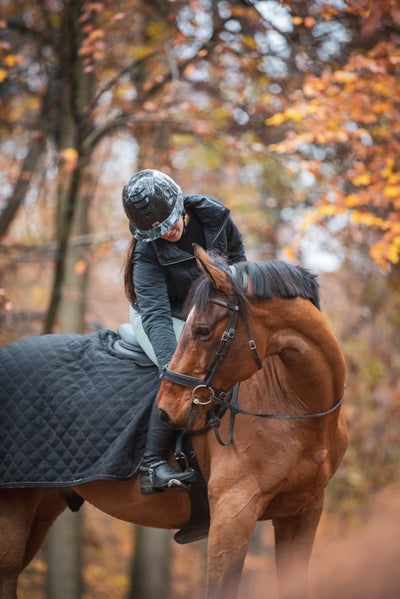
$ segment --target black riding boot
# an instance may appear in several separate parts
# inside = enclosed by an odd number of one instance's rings
[[[144,454],[140,469],[141,481],[141,490],[142,494],[148,494],[162,491],[166,488],[171,488],[180,487],[187,488],[186,483],[193,482],[197,476],[195,471],[191,470],[183,472],[178,472],[167,463],[166,458],[167,452],[171,445],[174,434],[173,429],[169,428],[159,417],[156,404],[154,405],[150,417]]]

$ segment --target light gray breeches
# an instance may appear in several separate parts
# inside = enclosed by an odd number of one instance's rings
[[[140,313],[131,306],[130,307],[129,314],[130,318],[130,322],[134,333],[137,340],[142,349],[153,363],[158,366],[158,363],[151,343],[143,328],[141,317]],[[177,342],[181,333],[185,323],[183,320],[173,317],[173,325]]]

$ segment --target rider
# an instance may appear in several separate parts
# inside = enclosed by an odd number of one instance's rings
[[[124,277],[126,295],[131,303],[130,318],[134,332],[140,345],[157,366],[161,376],[164,366],[170,362],[184,323],[181,319],[183,306],[191,284],[200,274],[192,248],[192,243],[225,256],[230,264],[246,260],[241,234],[231,219],[229,210],[217,200],[207,195],[183,195],[179,186],[167,175],[157,170],[147,169],[138,172],[131,177],[123,188],[123,206],[129,221],[129,227],[133,236],[126,257]],[[165,457],[172,440],[174,432],[159,418],[155,402],[151,413],[144,454],[140,470],[142,493],[152,493],[170,487],[184,486],[196,478],[195,471],[178,472],[167,463]]]

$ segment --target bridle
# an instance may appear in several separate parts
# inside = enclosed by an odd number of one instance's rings
[[[232,303],[220,298],[212,298],[210,301],[231,311],[231,315],[226,327],[222,335],[214,357],[210,366],[203,380],[202,379],[179,373],[168,368],[168,366],[164,366],[163,373],[163,378],[175,383],[185,386],[193,388],[192,395],[192,403],[196,405],[207,405],[215,401],[226,401],[230,390],[223,390],[213,387],[212,383],[227,353],[233,339],[235,335],[240,311],[237,295],[234,302]],[[250,349],[259,370],[263,367],[246,318],[244,320]],[[210,397],[204,401],[195,395],[201,389],[210,391]]]
[[[224,390],[213,387],[212,382],[217,373],[222,362],[226,356],[236,331],[240,310],[237,294],[233,303],[217,297],[211,298],[210,302],[221,306],[231,311],[232,313],[221,338],[213,360],[204,378],[201,379],[171,370],[168,366],[164,366],[162,377],[176,384],[192,388],[192,403],[196,406],[204,406],[214,402],[222,407],[231,410],[231,420],[228,441],[224,443],[217,433],[220,422],[219,418],[213,415],[207,428],[214,428],[218,441],[225,446],[230,443],[233,437],[234,418],[238,413],[262,418],[279,419],[299,419],[323,417],[335,411],[342,403],[345,396],[346,384],[342,395],[335,405],[328,410],[307,414],[278,414],[253,412],[245,410],[237,403],[236,398],[232,400],[231,389]],[[246,318],[243,315],[249,346],[258,369],[262,369],[262,364]],[[196,396],[196,392],[201,389],[207,389],[210,393],[209,398],[204,401]]]

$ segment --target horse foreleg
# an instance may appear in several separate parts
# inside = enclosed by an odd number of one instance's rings
[[[31,526],[37,506],[40,500],[41,491],[37,489],[6,489],[0,491],[0,599],[15,599],[17,590],[17,579],[23,567],[26,546]]]
[[[41,500],[37,507],[30,529],[28,538],[26,544],[23,562],[22,569],[26,567],[34,557],[41,546],[48,531],[55,520],[66,508],[66,504],[62,496],[60,489],[47,489],[42,489],[42,495]]]
[[[307,599],[307,572],[315,535],[321,515],[323,506],[323,493],[298,514],[292,517],[273,519],[275,535],[275,554],[279,588],[279,599]]]
[[[257,519],[257,514],[254,502],[254,496],[244,495],[243,490],[235,489],[235,491],[221,495],[215,505],[210,499],[211,522],[208,541],[208,564],[207,599],[234,599],[237,595],[239,583],[248,547]]]
[[[15,599],[17,595],[17,583],[19,575],[34,556],[39,548],[51,524],[66,506],[58,489],[8,489],[0,491],[0,599]]]

